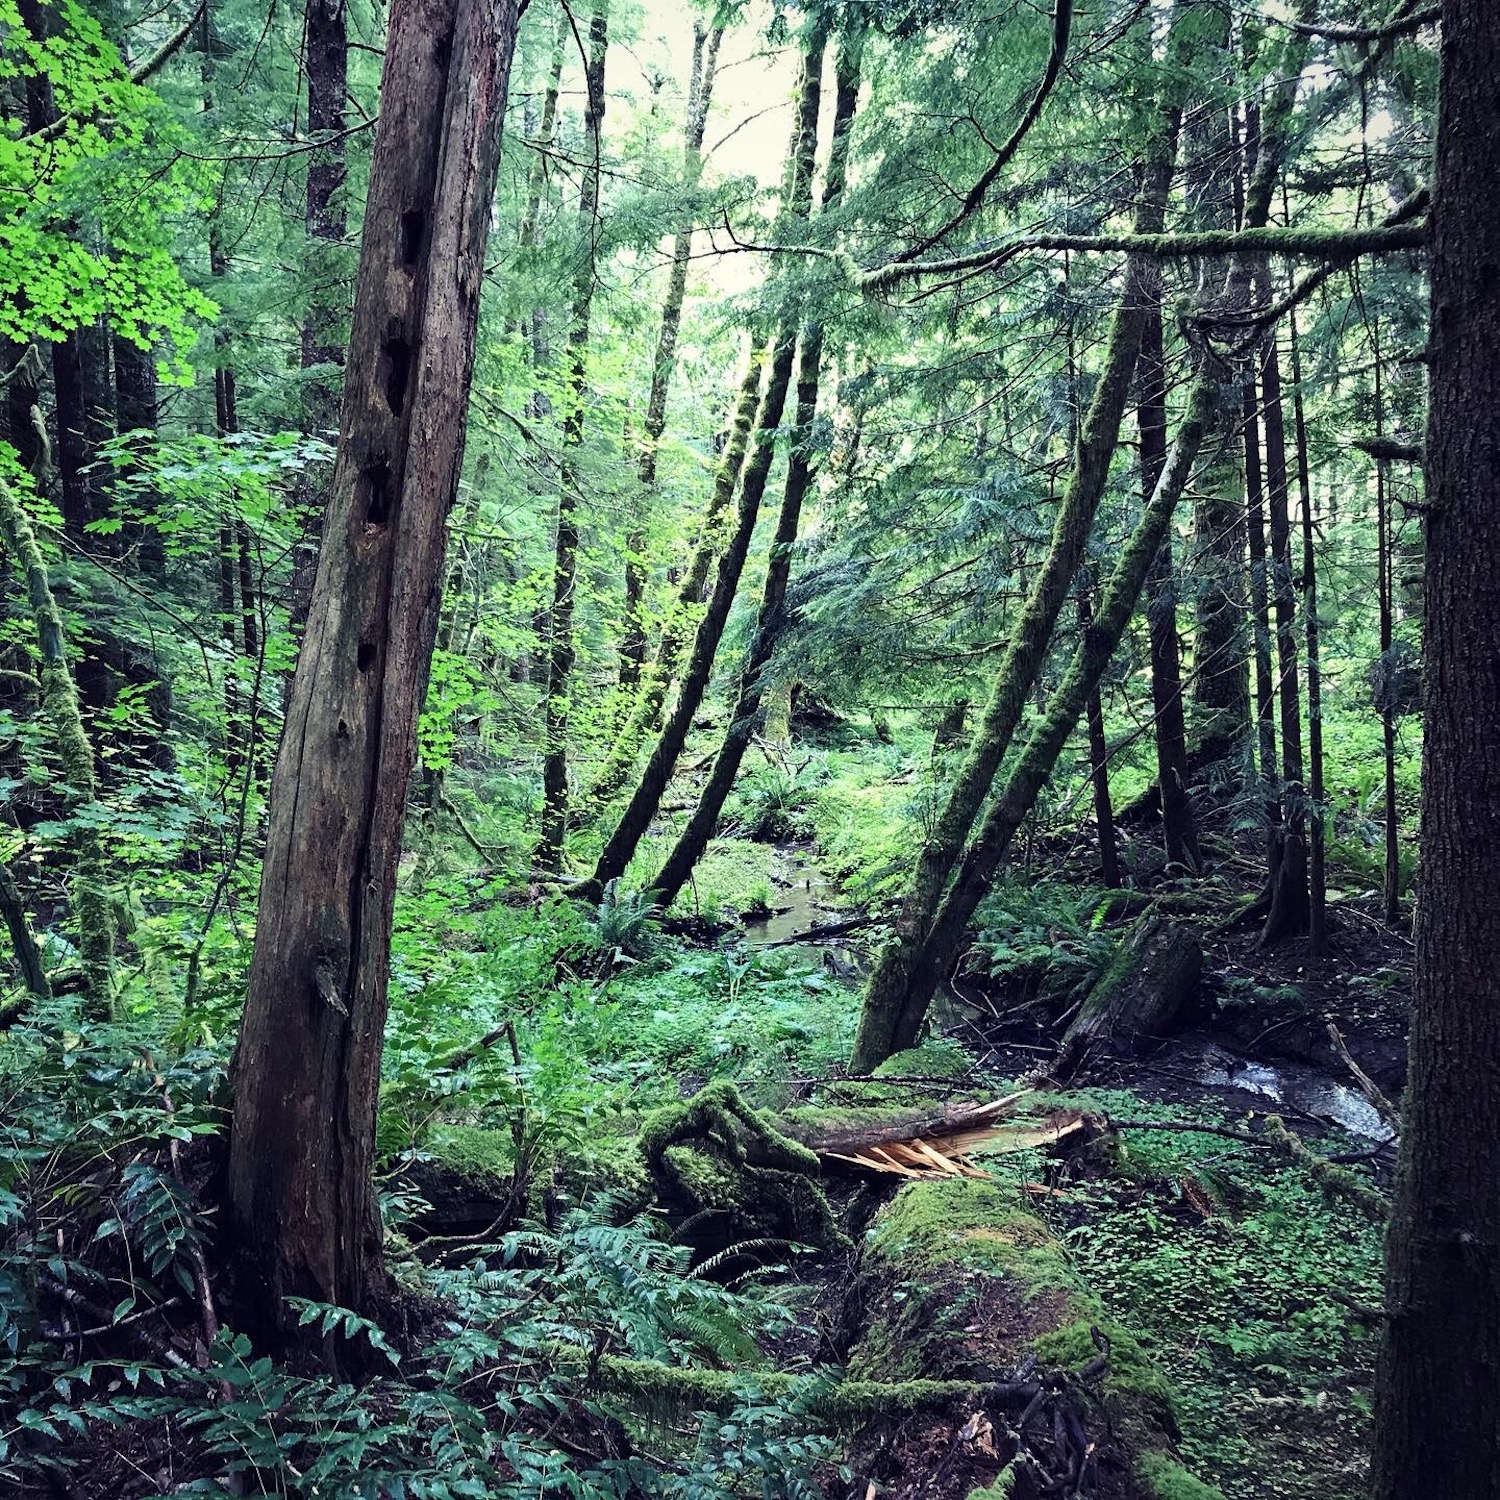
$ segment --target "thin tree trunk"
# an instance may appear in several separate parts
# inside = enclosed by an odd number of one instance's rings
[[[344,137],[348,83],[347,0],[307,0],[304,14],[303,55],[307,87],[307,132],[321,144],[309,153],[305,189],[304,227],[308,245],[308,305],[300,327],[300,365],[304,372],[302,428],[313,435],[335,434],[339,425],[338,375],[344,358],[340,329],[348,310],[341,250],[349,229],[344,193],[347,176]],[[299,485],[298,501],[304,512],[303,530],[294,555],[289,614],[294,631],[305,625],[322,529],[323,486],[314,480]]]
[[[1326,902],[1326,848],[1324,762],[1322,732],[1322,693],[1314,515],[1302,381],[1302,369],[1295,310],[1289,312],[1289,334],[1293,389],[1293,409],[1302,534],[1302,579],[1307,675],[1309,792],[1309,886],[1308,951],[1316,957],[1327,950]]]
[[[1386,922],[1394,924],[1400,916],[1399,826],[1395,768],[1396,751],[1394,669],[1394,614],[1392,580],[1392,552],[1389,479],[1386,459],[1376,459],[1377,585],[1379,625],[1382,741],[1383,753],[1384,867],[1383,895]],[[1378,318],[1372,326],[1374,385],[1374,426],[1377,439],[1384,435],[1384,404],[1383,369]]]
[[[8,344],[7,366],[5,374],[9,442],[16,450],[22,466],[42,488],[50,481],[53,455],[41,402],[42,358],[36,344]]]
[[[1072,474],[1057,515],[1049,551],[1035,577],[1005,653],[988,704],[943,809],[921,848],[890,938],[880,955],[866,987],[851,1067],[864,1074],[897,1049],[892,1041],[910,978],[946,885],[1020,719],[1084,552],[1094,516],[1105,487],[1145,330],[1159,301],[1160,269],[1143,257],[1132,257],[1126,261],[1123,290],[1111,324],[1101,374],[1079,440]],[[1181,114],[1171,109],[1164,119],[1158,153],[1146,168],[1135,214],[1135,233],[1157,233],[1163,223]]]
[[[576,889],[581,899],[592,899],[625,871],[657,811],[708,686],[716,653],[730,614],[764,494],[774,455],[774,438],[782,418],[793,369],[796,346],[796,313],[783,316],[770,356],[765,389],[756,415],[753,445],[744,463],[733,530],[720,557],[711,597],[696,632],[675,705],[665,723],[638,784],[598,860],[592,879]],[[788,164],[785,201],[789,221],[805,224],[810,206],[821,95],[821,71],[827,31],[816,26],[804,53],[796,124]]]
[[[70,835],[74,863],[70,896],[87,1000],[94,1015],[106,1015],[111,1005],[116,927],[109,896],[109,869],[99,829],[95,764],[73,678],[67,663],[62,618],[51,588],[48,570],[28,516],[7,484],[0,480],[0,540],[26,584],[41,661],[42,706],[62,776],[61,787],[70,811],[89,809],[96,815],[79,819]]]
[[[761,716],[766,692],[765,675],[786,622],[786,599],[804,502],[813,478],[811,438],[817,411],[824,343],[824,324],[815,318],[804,326],[800,343],[793,436],[776,533],[773,537],[756,628],[741,674],[738,693],[726,734],[695,810],[660,871],[647,887],[654,903],[668,909],[707,848]],[[847,174],[849,141],[859,94],[863,30],[856,28],[842,34],[836,56],[836,89],[831,148],[820,205],[826,215],[842,198]]]
[[[1177,620],[1177,600],[1170,529],[1147,580],[1147,610],[1158,787],[1167,864],[1198,874],[1202,866],[1189,787],[1189,771]],[[1168,454],[1165,361],[1159,296],[1148,314],[1138,369],[1138,431],[1143,502],[1151,499],[1166,463]]]
[[[1108,889],[1120,888],[1122,881],[1109,781],[1109,757],[1100,692],[1097,683],[1087,696],[1085,710],[1089,749],[1089,759],[1103,882]],[[1077,617],[1080,634],[1086,637],[1092,625],[1091,587],[1086,578],[1080,585],[1077,597]]]
[[[341,435],[318,574],[271,791],[254,954],[232,1077],[234,1093],[225,1199],[228,1237],[240,1260],[238,1324],[275,1342],[291,1337],[294,1320],[283,1298],[296,1294],[369,1312],[383,1290],[382,1235],[372,1180],[376,1106],[387,991],[390,934],[405,801],[437,621],[444,567],[445,525],[461,469],[487,238],[517,19],[515,0],[394,0],[389,12],[379,122],[375,136],[341,416]]]
[[[1029,736],[1013,769],[992,802],[929,929],[889,1035],[893,1053],[914,1045],[934,993],[957,959],[972,917],[1076,725],[1090,693],[1098,685],[1137,605],[1149,568],[1159,550],[1215,414],[1219,388],[1211,372],[1197,375],[1166,467],[1105,588],[1098,614],[1075,648],[1063,678],[1050,697],[1044,717]]]
[[[714,487],[689,564],[683,576],[673,608],[665,622],[655,661],[646,667],[634,707],[614,743],[586,799],[590,807],[601,807],[618,793],[633,773],[642,743],[654,731],[689,638],[695,612],[702,603],[712,563],[721,540],[722,521],[739,484],[761,400],[766,365],[773,347],[753,335],[726,442],[716,470]]]
[[[1500,345],[1496,268],[1500,263],[1500,91],[1500,10],[1487,0],[1444,0],[1431,276],[1428,411],[1421,886],[1415,921],[1415,977],[1408,1085],[1387,1254],[1386,1314],[1376,1391],[1372,1500],[1478,1500],[1500,1494],[1500,1075],[1500,762],[1500,680],[1496,634],[1500,613],[1500,394],[1496,350]]]
[[[115,334],[112,341],[118,428],[121,435],[136,433],[155,439],[159,418],[155,369],[152,354],[139,348],[123,336]],[[135,548],[140,570],[149,577],[160,579],[165,575],[166,561],[162,532],[148,520],[143,524],[132,524],[125,533],[127,542]],[[129,479],[139,471],[133,462],[124,466],[119,475],[120,479]],[[150,507],[154,502],[151,498],[137,497],[136,506]]]
[[[649,510],[656,497],[658,448],[665,428],[668,396],[675,368],[675,352],[684,306],[695,225],[689,220],[679,225],[674,238],[671,268],[655,353],[637,476],[641,493],[638,501]],[[701,151],[714,87],[718,54],[725,28],[720,24],[707,31],[695,20],[693,56],[685,132],[683,171],[684,192],[693,193],[701,175]],[[622,688],[633,688],[639,683],[647,652],[645,609],[647,575],[645,526],[638,520],[626,537],[625,596],[625,628],[621,646],[619,680]]]
[[[35,999],[48,1000],[52,997],[51,986],[29,923],[26,911],[9,866],[0,861],[0,911],[14,947],[23,986]]]
[[[1275,833],[1277,852],[1272,864],[1270,903],[1260,941],[1266,947],[1290,933],[1305,934],[1308,920],[1308,886],[1304,774],[1301,739],[1301,716],[1285,429],[1278,347],[1273,331],[1261,355],[1261,373],[1267,465],[1267,493],[1271,551],[1271,586],[1275,612],[1280,721],[1280,824]],[[1257,267],[1260,288],[1267,302],[1272,293],[1268,267]]]
[[[585,150],[588,162],[580,188],[579,219],[581,251],[575,281],[568,342],[567,409],[563,418],[548,669],[544,701],[543,807],[540,833],[532,864],[542,872],[557,873],[562,867],[568,823],[568,779],[567,738],[576,651],[573,628],[579,539],[577,509],[580,496],[579,454],[583,440],[590,318],[595,275],[593,244],[599,214],[601,133],[604,110],[608,15],[606,0],[597,0],[591,21],[586,83]]]
[[[1271,649],[1264,486],[1257,387],[1253,376],[1243,389],[1243,416],[1245,457],[1246,533],[1249,551],[1249,589],[1254,668],[1257,769],[1263,786],[1268,851],[1274,850],[1273,831],[1279,820],[1280,810],[1276,792],[1276,688]]]

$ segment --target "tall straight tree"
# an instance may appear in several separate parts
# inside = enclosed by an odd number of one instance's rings
[[[286,1338],[293,1320],[284,1299],[293,1294],[368,1310],[383,1286],[382,1240],[372,1176],[379,1069],[386,1013],[390,934],[405,801],[440,604],[448,512],[459,482],[492,199],[517,21],[516,0],[394,0],[389,13],[378,131],[375,138],[328,524],[272,786],[254,955],[232,1075],[234,1095],[225,1201],[230,1238],[240,1256],[242,1320],[273,1340]]]
[[[596,273],[593,250],[599,217],[601,137],[605,104],[605,70],[608,41],[608,9],[604,0],[597,0],[591,19],[585,85],[585,166],[579,194],[579,241],[568,340],[568,368],[558,480],[558,501],[547,679],[544,700],[543,808],[540,837],[532,860],[539,870],[555,874],[561,867],[568,824],[569,797],[567,743],[573,669],[576,656],[573,627],[579,544],[577,512],[580,497],[580,454],[584,433],[590,320]]]
[[[1488,0],[1444,0],[1433,224],[1426,482],[1426,556],[1422,881],[1415,921],[1415,986],[1401,1149],[1387,1250],[1386,1316],[1377,1384],[1372,1493],[1376,1500],[1476,1499],[1500,1494],[1500,1071],[1500,691],[1500,214],[1500,91],[1500,10]]]

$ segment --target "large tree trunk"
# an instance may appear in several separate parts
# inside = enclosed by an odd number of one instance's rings
[[[272,788],[254,956],[232,1077],[234,1092],[226,1198],[229,1240],[239,1251],[241,1322],[276,1340],[290,1333],[289,1294],[369,1309],[382,1289],[381,1230],[372,1182],[376,1103],[387,996],[390,933],[405,800],[440,603],[447,513],[459,483],[490,213],[517,19],[515,0],[395,0],[389,14],[379,125],[375,140],[328,526]]]
[[[1500,1494],[1500,1072],[1500,749],[1500,273],[1500,91],[1500,10],[1487,0],[1445,0],[1432,255],[1427,490],[1422,882],[1416,917],[1415,990],[1402,1144],[1389,1237],[1385,1326],[1376,1399],[1374,1500],[1475,1500]]]
[[[772,541],[757,624],[741,674],[739,688],[728,729],[696,808],[657,876],[648,887],[653,900],[664,909],[669,907],[707,848],[762,712],[766,686],[763,680],[786,622],[786,599],[804,502],[813,478],[812,432],[817,411],[824,342],[824,324],[815,318],[804,326],[800,343],[794,428],[777,528]],[[842,197],[847,173],[849,140],[859,93],[863,31],[857,27],[841,36],[836,60],[836,93],[830,154],[819,207],[826,214]]]
[[[1218,386],[1212,373],[1202,372],[1195,378],[1169,459],[1155,490],[1106,584],[1097,616],[1075,649],[1063,678],[1050,697],[1045,714],[1029,736],[1002,788],[997,792],[915,959],[909,984],[888,1026],[892,1053],[915,1044],[932,997],[961,952],[970,921],[1078,721],[1090,692],[1097,686],[1137,604],[1146,577],[1184,491],[1218,404]]]
[[[744,464],[734,528],[720,556],[712,593],[696,632],[675,705],[663,727],[638,784],[598,860],[592,880],[579,888],[579,896],[593,897],[624,872],[656,814],[709,683],[716,654],[731,611],[761,505],[774,456],[774,442],[791,382],[796,348],[796,317],[793,311],[782,318],[771,352],[765,387],[756,416],[754,442]],[[797,115],[789,154],[785,200],[790,223],[805,223],[810,207],[821,96],[821,73],[827,30],[816,25],[804,51]]]
[[[690,219],[679,225],[674,237],[670,276],[657,339],[637,474],[641,491],[636,502],[648,511],[656,499],[658,447],[665,428],[668,396],[676,364],[675,352],[685,300],[695,226]],[[693,53],[685,130],[683,170],[684,192],[695,191],[701,174],[701,152],[716,74],[718,55],[725,28],[719,24],[708,30],[695,20]],[[646,659],[647,643],[645,604],[647,578],[645,518],[638,515],[626,540],[625,591],[625,627],[620,649],[620,685],[626,689],[638,685]]]
[[[583,440],[590,318],[596,271],[592,249],[599,214],[601,133],[604,109],[608,13],[604,0],[597,0],[590,25],[589,55],[586,73],[585,152],[588,163],[580,189],[579,210],[580,241],[568,340],[567,408],[563,416],[547,682],[544,699],[543,806],[540,835],[532,860],[537,869],[554,874],[561,869],[568,824],[568,781],[567,736],[576,652],[573,626],[579,543],[577,509],[580,496],[579,454]]]
[[[1093,401],[1081,431],[1073,471],[1056,519],[1051,544],[1015,626],[983,716],[942,811],[922,847],[889,942],[882,951],[867,986],[852,1061],[854,1072],[866,1073],[897,1049],[893,1037],[912,975],[948,879],[1016,729],[1084,553],[1094,514],[1104,491],[1146,326],[1159,305],[1159,269],[1147,259],[1133,256],[1126,262],[1124,284],[1113,320]],[[1158,150],[1145,172],[1135,214],[1135,233],[1160,232],[1173,168],[1180,115],[1173,109],[1159,125]]]

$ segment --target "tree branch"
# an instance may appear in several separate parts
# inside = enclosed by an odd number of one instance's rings
[[[1440,20],[1442,12],[1441,4],[1435,4],[1410,14],[1396,16],[1386,22],[1366,27],[1311,23],[1290,23],[1290,29],[1297,34],[1342,43],[1376,42],[1408,35]]]

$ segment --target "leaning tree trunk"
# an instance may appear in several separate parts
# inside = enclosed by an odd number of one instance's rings
[[[1415,919],[1415,988],[1402,1142],[1388,1243],[1384,1336],[1377,1381],[1373,1500],[1477,1499],[1500,1492],[1500,1071],[1500,773],[1500,508],[1495,501],[1500,484],[1500,158],[1500,10],[1487,0],[1445,0],[1432,251],[1427,480],[1422,886]]]
[[[658,448],[665,428],[668,396],[676,364],[675,353],[684,305],[695,226],[689,218],[678,227],[674,237],[670,276],[658,334],[637,473],[640,493],[636,502],[649,508],[656,499]],[[696,190],[701,173],[701,153],[715,80],[718,55],[725,28],[720,24],[708,31],[696,20],[684,142],[683,187],[688,194]],[[626,539],[625,592],[625,628],[621,644],[619,681],[623,689],[637,686],[646,660],[647,643],[645,600],[647,577],[645,530],[638,516]]]
[[[643,741],[657,728],[662,710],[688,640],[694,613],[702,601],[713,560],[722,539],[722,522],[740,480],[760,405],[766,365],[773,350],[754,333],[725,444],[715,472],[714,488],[689,562],[672,608],[664,624],[655,661],[645,666],[636,701],[585,800],[590,807],[602,807],[624,787],[635,767]]]
[[[1218,398],[1217,384],[1211,372],[1197,375],[1167,464],[1155,490],[1110,577],[1091,628],[1079,641],[1063,678],[1049,699],[1045,715],[1030,735],[1004,785],[995,796],[916,957],[910,982],[889,1030],[891,1052],[914,1045],[932,997],[961,950],[969,922],[1008,851],[1013,836],[1034,805],[1091,693],[1100,681],[1134,611],[1150,567],[1159,550],[1214,416]]]
[[[517,17],[515,0],[394,0],[389,15],[379,124],[374,147],[328,525],[272,787],[255,947],[232,1079],[234,1096],[225,1200],[229,1239],[239,1253],[241,1321],[276,1341],[291,1334],[288,1294],[369,1310],[383,1289],[381,1230],[372,1179],[377,1091],[386,1008],[390,933],[405,800],[440,603],[447,513],[459,483],[490,213]]]
[[[605,0],[597,0],[590,25],[590,42],[586,78],[586,166],[578,200],[580,241],[568,340],[567,407],[562,420],[562,453],[559,464],[558,504],[547,680],[544,698],[543,808],[540,834],[532,862],[542,872],[555,873],[561,869],[568,824],[568,777],[567,738],[576,651],[573,626],[579,543],[577,511],[581,488],[579,456],[583,440],[590,318],[596,271],[593,249],[599,211],[601,134],[604,109],[608,14]]]
[[[779,429],[792,376],[796,347],[795,312],[784,315],[772,347],[765,387],[756,416],[754,441],[743,467],[733,529],[720,557],[712,593],[697,629],[671,714],[667,718],[638,784],[600,856],[591,880],[576,889],[580,898],[595,898],[611,880],[621,877],[656,814],[707,688],[715,659],[736,594],[773,461],[775,433]],[[810,206],[821,95],[821,72],[827,32],[820,26],[815,29],[804,54],[797,116],[788,163],[786,199],[790,223],[805,224]]]
[[[1416,911],[1416,990],[1412,1014],[1412,1057],[1386,1263],[1386,1321],[1376,1396],[1373,1500],[1500,1495],[1500,1033],[1500,643],[1500,506],[1500,369],[1493,354],[1500,336],[1500,213],[1500,92],[1500,10],[1485,0],[1447,0],[1443,9],[1443,81],[1439,107],[1427,439],[1427,589],[1422,786],[1422,896]]]
[[[664,909],[670,906],[707,848],[762,712],[766,686],[763,680],[786,622],[786,599],[804,502],[813,478],[812,430],[817,411],[825,331],[820,319],[805,324],[800,343],[794,428],[777,528],[772,541],[756,628],[741,672],[740,685],[726,734],[692,816],[648,889],[654,902]],[[820,205],[820,213],[827,214],[842,197],[847,173],[849,140],[859,93],[863,32],[855,28],[841,36],[836,63],[836,94],[830,154]]]
[[[1105,487],[1146,326],[1159,302],[1159,272],[1154,263],[1134,255],[1126,261],[1124,285],[1110,329],[1101,376],[1081,431],[1073,471],[1056,519],[1051,544],[1015,626],[983,716],[942,811],[922,847],[895,922],[893,935],[882,951],[867,986],[852,1060],[853,1071],[864,1074],[897,1049],[892,1040],[916,963],[947,882],[1013,736],[1084,553],[1094,515]],[[1168,111],[1158,152],[1146,170],[1135,215],[1135,233],[1159,233],[1164,219],[1180,118],[1176,110]]]

